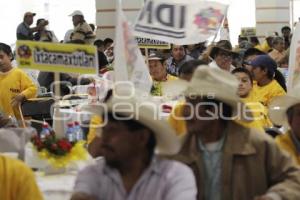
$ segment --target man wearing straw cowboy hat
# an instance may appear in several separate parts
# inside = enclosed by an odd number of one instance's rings
[[[239,54],[233,51],[231,43],[227,40],[221,40],[214,46],[213,46],[209,55],[211,59],[214,59],[212,61],[209,65],[210,67],[215,68],[221,69],[227,71],[231,71],[235,68],[232,64],[233,59],[238,58],[239,56]]]
[[[232,75],[225,71],[204,66],[197,68],[190,82],[181,84],[185,87],[186,105],[184,110],[187,126],[187,134],[180,152],[174,158],[183,162],[192,168],[197,182],[198,192],[197,196],[199,200],[276,200],[280,199],[284,200],[300,199],[300,170],[294,165],[289,157],[280,150],[273,140],[266,134],[258,133],[257,130],[244,127],[232,121],[238,118],[247,120],[251,120],[251,116],[247,115],[247,110],[241,102],[236,94],[238,83],[237,79]],[[177,89],[181,86],[177,82]]]
[[[292,89],[288,95],[274,98],[269,107],[269,113],[270,117],[274,124],[279,125],[287,125],[288,122],[289,129],[286,134],[281,135],[276,137],[276,141],[280,147],[290,153],[297,163],[300,165],[300,91],[300,84],[299,84]]]
[[[107,122],[102,131],[100,146],[104,159],[97,160],[95,164],[87,167],[80,172],[77,178],[75,185],[74,194],[71,200],[109,199],[122,200],[122,199],[155,200],[183,200],[196,199],[196,192],[197,194],[195,179],[191,170],[186,166],[181,163],[157,157],[156,152],[164,154],[173,154],[177,153],[180,147],[180,143],[174,132],[166,122],[156,118],[157,113],[153,107],[145,104],[141,105],[131,98],[121,100],[115,97],[108,105],[108,113],[103,113],[103,121]],[[98,110],[95,108],[89,110]]]

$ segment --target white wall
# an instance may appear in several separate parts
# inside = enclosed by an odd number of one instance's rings
[[[96,20],[98,28],[97,33],[97,38],[104,39],[107,37],[112,38],[116,37],[115,36],[114,32],[115,30],[116,18],[115,19],[116,11],[116,2],[119,0],[96,0],[96,7],[97,9]],[[133,23],[135,20],[144,2],[143,0],[123,0],[122,3],[123,10],[128,20]]]
[[[290,26],[290,1],[288,0],[256,0],[256,22],[257,36],[261,38],[265,36],[272,35],[270,34],[276,31],[280,34],[281,34],[281,28],[284,26]]]

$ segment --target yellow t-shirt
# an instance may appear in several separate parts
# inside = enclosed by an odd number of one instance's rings
[[[36,183],[34,175],[30,169],[25,164],[20,161],[13,159],[0,155],[0,199],[3,200],[42,200],[43,198],[41,193]]]
[[[162,87],[161,83],[164,81],[154,81],[153,79],[153,88],[151,92],[151,95],[154,96],[160,96],[164,95],[162,93]],[[168,81],[177,80],[178,78],[169,74],[167,74],[166,81]]]
[[[286,151],[291,155],[298,165],[300,165],[300,153],[298,153],[294,144],[291,137],[290,132],[287,133],[282,135],[280,135],[275,138],[275,142],[279,145],[279,147]]]
[[[260,45],[256,45],[255,48],[257,48],[257,49],[266,53],[268,53],[268,52],[271,48],[268,44],[266,40]]]
[[[9,72],[4,73],[0,73],[0,110],[1,110],[7,115],[15,116],[18,119],[20,119],[20,115],[19,111],[17,107],[12,108],[11,102],[12,98],[16,96],[21,93],[25,95],[26,99],[32,98],[36,96],[37,91],[37,87],[36,86],[33,82],[27,75],[27,74],[20,69],[16,68],[12,68]]]
[[[272,80],[269,84],[266,85],[261,87],[256,84],[253,85],[253,94],[255,97],[255,102],[259,102],[263,104],[264,106],[268,107],[268,106],[273,98],[277,96],[281,96],[286,95],[286,93],[276,80]]]
[[[94,138],[95,138],[97,134],[96,133],[98,129],[95,128],[103,123],[101,117],[97,116],[98,115],[93,115],[90,121],[89,127],[89,131],[87,137],[87,144],[90,144]]]
[[[273,125],[271,121],[268,116],[268,109],[263,105],[259,102],[255,100],[258,98],[254,96],[253,92],[249,92],[251,93],[245,98],[241,98],[241,99],[251,111],[254,119],[252,122],[241,122],[241,124],[251,128],[257,128],[263,130],[264,130],[264,128],[272,127]]]
[[[255,118],[258,119],[259,116],[261,120],[256,120],[251,121],[247,122],[246,121],[236,120],[237,123],[246,127],[251,128],[255,128],[261,132],[264,132],[264,127],[269,127],[269,124],[266,123],[272,123],[266,119],[266,113],[265,107],[261,107],[254,104],[248,104],[249,108]],[[182,136],[186,134],[187,132],[186,122],[184,119],[180,119],[183,117],[184,103],[185,102],[179,102],[172,111],[168,119],[169,124],[175,129],[177,135]],[[262,117],[259,115],[263,115]],[[257,112],[254,112],[252,111],[256,111]]]
[[[186,134],[187,133],[186,122],[184,119],[180,119],[183,118],[183,114],[184,106],[185,102],[183,101],[180,102],[178,102],[174,108],[173,108],[171,113],[168,118],[168,121],[171,126],[172,127],[174,128],[177,135],[182,136]]]

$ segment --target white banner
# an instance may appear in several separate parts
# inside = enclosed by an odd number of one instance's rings
[[[288,72],[288,81],[287,85],[288,93],[296,84],[300,84],[300,22],[298,22],[295,29],[290,47],[289,65]]]
[[[194,0],[147,0],[138,17],[134,27],[136,36],[159,40],[180,45],[189,44],[193,44],[205,41],[210,37],[216,35],[221,25],[227,11],[228,6],[220,3],[208,1]]]
[[[139,49],[136,41],[131,29],[121,8],[120,2],[119,0],[117,11],[117,18],[116,37],[115,35],[116,40],[114,49],[115,61],[114,70],[115,78],[115,82],[121,87],[120,83],[125,87],[129,87],[129,84],[122,84],[122,82],[130,81],[134,86],[136,92],[141,92],[149,94],[152,86],[152,82],[149,70],[141,53]]]

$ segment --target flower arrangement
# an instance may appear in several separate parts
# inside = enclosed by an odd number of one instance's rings
[[[65,138],[57,139],[54,132],[50,132],[52,133],[48,135],[43,139],[37,135],[34,135],[31,139],[31,141],[38,152],[38,156],[42,159],[43,159],[47,160],[49,164],[56,168],[60,168],[65,167],[72,161],[83,160],[87,158],[87,153],[85,147],[84,149],[85,141],[70,142]]]

